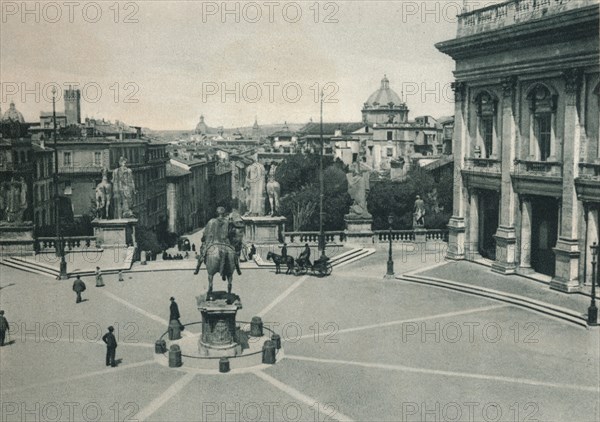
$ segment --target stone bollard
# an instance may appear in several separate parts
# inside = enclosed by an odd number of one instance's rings
[[[251,321],[251,325],[250,336],[257,337],[262,337],[263,335],[263,323],[261,318],[259,317],[253,317]]]
[[[158,354],[163,354],[167,352],[167,349],[165,340],[160,339],[155,342],[155,353]]]
[[[263,346],[262,353],[262,363],[265,364],[275,364],[276,360],[276,346],[274,342],[270,340],[266,340]]]
[[[168,334],[169,340],[176,340],[181,339],[181,328],[180,324],[178,320],[174,319],[175,320],[171,320],[169,326],[168,330]]]
[[[169,367],[173,368],[182,366],[182,357],[180,347],[177,345],[171,345],[169,352]]]
[[[146,251],[141,251],[140,256],[141,265],[146,265],[147,263]]]
[[[230,371],[230,363],[228,358],[226,357],[222,357],[219,361],[219,372],[222,373],[226,373]]]
[[[271,337],[271,339],[275,344],[277,350],[281,349],[281,339],[280,335],[276,334],[273,334]]]

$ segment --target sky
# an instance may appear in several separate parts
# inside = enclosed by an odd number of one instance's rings
[[[38,121],[40,111],[51,111],[51,88],[77,85],[82,91],[82,116],[116,120],[157,130],[181,130],[194,128],[203,113],[208,126],[229,128],[252,125],[256,116],[259,124],[302,123],[319,119],[319,92],[324,91],[324,121],[360,121],[362,104],[379,87],[384,73],[390,81],[390,87],[405,98],[412,118],[427,114],[435,117],[454,114],[451,86],[454,61],[434,48],[435,43],[456,37],[457,17],[464,0],[431,1],[279,1],[237,2],[171,1],[19,2],[0,0],[2,13],[0,27],[0,104],[4,113],[12,100],[28,121]],[[63,111],[63,97],[59,91],[56,110]]]

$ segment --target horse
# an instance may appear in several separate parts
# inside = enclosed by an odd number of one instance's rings
[[[236,268],[235,264],[236,256],[235,249],[230,245],[222,243],[214,243],[208,246],[205,256],[204,261],[207,270],[209,287],[208,288],[208,294],[212,293],[213,289],[213,279],[215,274],[219,273],[223,280],[227,280],[227,292],[231,294],[232,288],[233,275]]]
[[[239,268],[239,257],[238,252],[240,249],[243,231],[239,224],[230,221],[228,231],[228,243],[223,243],[215,242],[207,246],[204,258],[204,263],[207,270],[209,285],[207,295],[213,292],[213,279],[215,274],[219,273],[224,281],[227,280],[228,285],[227,292],[232,293],[232,284],[234,271]],[[199,261],[194,274],[198,274],[201,263]]]
[[[267,184],[266,185],[266,189],[269,201],[270,207],[270,215],[272,216],[279,211],[280,191],[280,184],[274,180],[273,176],[270,176]]]
[[[276,275],[281,273],[280,265],[284,262],[287,266],[287,270],[285,274],[290,275],[294,268],[294,258],[290,256],[283,257],[282,255],[279,255],[272,252],[267,252],[267,260],[272,260],[276,267]]]

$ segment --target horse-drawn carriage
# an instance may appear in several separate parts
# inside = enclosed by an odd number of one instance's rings
[[[287,266],[286,275],[293,274],[297,276],[306,274],[310,272],[310,274],[319,277],[329,276],[332,272],[333,268],[328,257],[317,259],[311,265],[310,259],[302,254],[296,259],[290,256],[284,256],[276,254],[272,252],[268,252],[266,258],[274,263],[276,267],[276,274],[281,273],[281,265],[284,264]]]
[[[309,259],[300,257],[294,261],[295,263],[293,271],[294,275],[305,275],[310,271],[311,274],[318,277],[324,277],[330,275],[332,272],[333,268],[328,257],[320,258],[316,260],[311,264]]]

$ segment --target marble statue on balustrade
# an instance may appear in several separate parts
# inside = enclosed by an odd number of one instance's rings
[[[114,218],[118,219],[125,218],[135,218],[132,209],[133,203],[133,199],[135,192],[135,186],[133,173],[131,169],[127,168],[126,164],[127,162],[126,158],[121,157],[119,161],[120,167],[114,170],[112,174],[114,213]]]
[[[246,211],[245,216],[265,216],[265,174],[266,174],[264,166],[258,162],[256,162],[246,168],[246,178],[244,188],[246,191]]]
[[[100,219],[109,219],[109,212],[112,199],[112,185],[108,180],[107,169],[103,169],[102,174],[102,181],[97,185],[95,190],[96,204],[96,217]]]
[[[268,181],[266,187],[268,197],[270,206],[270,216],[274,216],[279,212],[280,194],[280,184],[275,179],[275,172],[276,166],[272,164],[268,177]]]
[[[24,214],[28,207],[27,200],[27,185],[22,177],[17,180],[13,178],[8,182],[3,182],[0,186],[0,221],[7,223],[22,223]]]
[[[414,219],[413,226],[416,228],[422,228],[425,226],[424,221],[424,217],[426,213],[425,202],[417,194],[414,206],[414,214],[413,212]]]
[[[367,196],[370,188],[369,179],[369,172],[365,171],[361,171],[359,163],[353,163],[351,172],[346,175],[348,186],[348,192],[353,201],[348,214],[346,215],[346,219],[371,219],[372,215],[368,212],[367,203]]]

